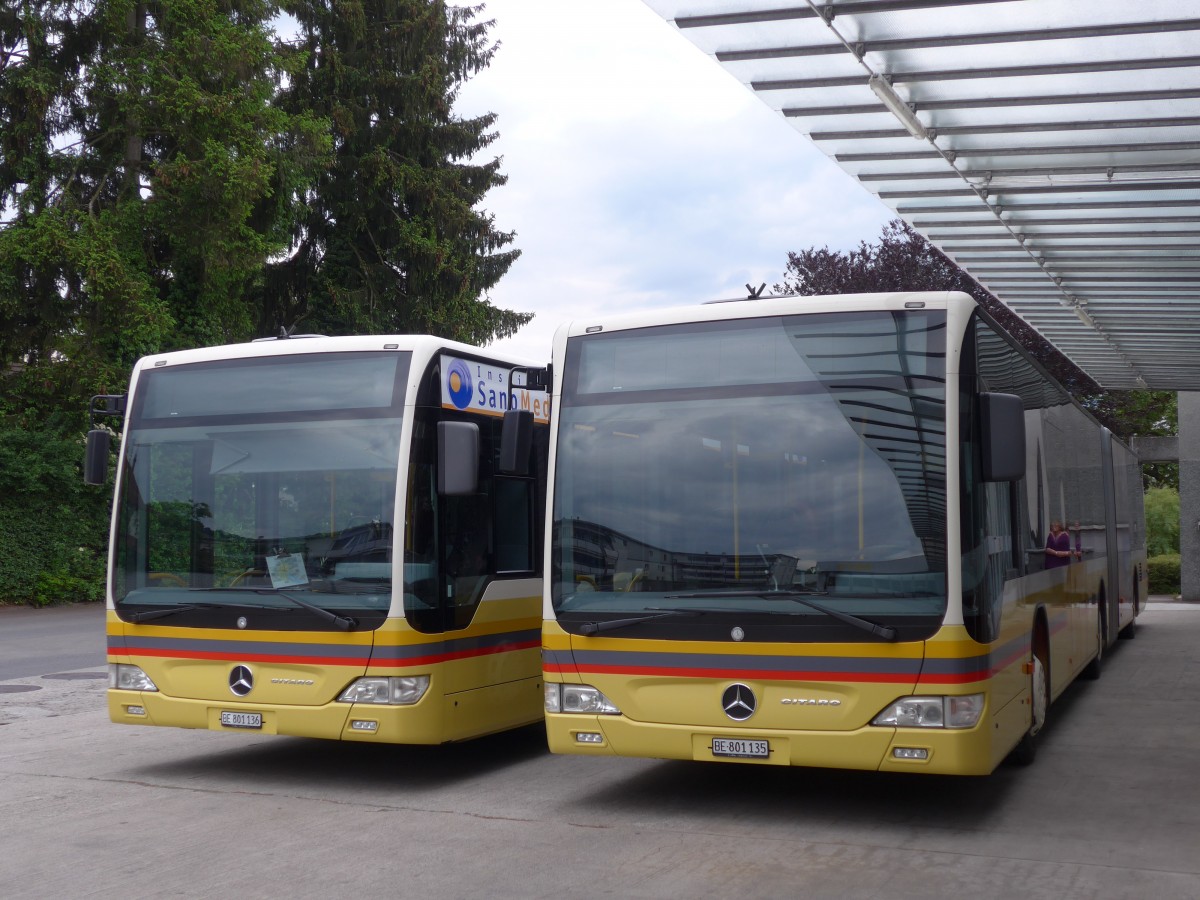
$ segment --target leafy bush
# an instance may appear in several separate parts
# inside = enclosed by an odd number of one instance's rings
[[[1180,553],[1180,504],[1178,490],[1166,487],[1156,487],[1145,491],[1145,509],[1147,532],[1147,551],[1150,556]]]
[[[0,602],[40,605],[103,599],[110,490],[85,487],[82,482],[83,436],[64,437],[52,431],[28,431],[14,426],[0,426],[0,555]]]
[[[1147,561],[1150,594],[1178,595],[1181,590],[1181,557],[1178,553],[1152,556]]]

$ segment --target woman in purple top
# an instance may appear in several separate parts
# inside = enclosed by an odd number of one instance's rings
[[[1060,521],[1054,520],[1051,524],[1050,532],[1047,538],[1045,550],[1045,568],[1049,569],[1068,565],[1073,555],[1071,548],[1071,541],[1069,533],[1064,530]]]

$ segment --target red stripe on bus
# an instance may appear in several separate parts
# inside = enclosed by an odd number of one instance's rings
[[[258,653],[232,654],[221,651],[191,651],[171,649],[147,648],[138,648],[134,650],[110,651],[110,655],[125,656],[136,658],[140,656],[234,662],[248,661],[274,663],[312,664],[359,667],[367,664],[370,658],[304,656],[294,655]]]
[[[113,655],[134,657],[141,656],[233,662],[250,662],[340,666],[344,667],[399,668],[421,665],[430,665],[442,662],[531,649],[540,647],[540,639],[527,642],[523,642],[394,660],[372,660],[368,657],[327,657],[261,653],[233,654],[215,651],[187,651],[152,648],[139,648],[134,652],[109,652]]]
[[[540,648],[540,639],[534,641],[500,645],[492,647],[478,648],[428,656],[389,660],[374,660],[369,664],[370,669],[403,668],[415,665],[426,665],[455,660]]]
[[[704,678],[741,678],[774,681],[812,680],[858,682],[870,682],[896,684],[914,682],[917,676],[913,673],[826,672],[798,670],[789,671],[738,669],[670,668],[626,666],[573,666],[557,664],[546,664],[545,671],[573,674],[619,674],[653,676],[670,676]]]
[[[558,664],[547,664],[544,671],[565,674],[601,674],[686,677],[695,678],[743,678],[767,681],[814,681],[892,684],[967,684],[989,680],[993,673],[986,669],[957,673],[929,674],[919,677],[914,674],[895,673],[843,672],[798,670],[782,672],[777,670],[680,668],[669,669],[650,667],[622,666],[594,666],[580,667]]]
[[[959,673],[929,674],[921,676],[917,681],[917,685],[928,684],[946,685],[951,684],[965,684],[990,680],[993,673],[988,670],[978,670],[973,672]]]

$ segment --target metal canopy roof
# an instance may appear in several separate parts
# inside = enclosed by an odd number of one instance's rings
[[[1186,0],[817,0],[644,0],[845,169],[1106,388],[1200,389],[1200,3]]]

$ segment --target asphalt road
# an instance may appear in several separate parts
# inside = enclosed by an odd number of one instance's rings
[[[105,665],[104,604],[95,603],[42,609],[23,607],[0,606],[0,681],[31,675]]]
[[[91,657],[95,636],[88,631],[69,649],[67,620],[101,626],[95,608],[61,615],[61,652],[44,655],[41,671],[0,680],[0,896],[7,898],[279,897],[382,896],[425,898],[818,898],[1200,898],[1200,606],[1163,603],[1144,613],[1136,640],[1119,642],[1099,682],[1080,682],[1055,706],[1039,757],[1032,767],[1003,766],[990,777],[962,779],[718,764],[560,757],[547,754],[540,727],[444,748],[381,747],[255,735],[116,726],[106,720],[102,663],[66,671],[50,661]],[[0,658],[6,658],[28,618],[0,609]]]

